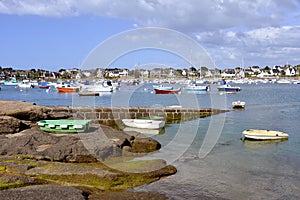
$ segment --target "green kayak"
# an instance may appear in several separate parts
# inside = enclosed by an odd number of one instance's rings
[[[41,120],[37,123],[41,130],[49,132],[68,133],[84,132],[88,130],[91,120]]]

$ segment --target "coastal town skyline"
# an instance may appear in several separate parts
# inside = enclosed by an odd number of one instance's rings
[[[300,37],[298,33],[300,29],[299,19],[300,13],[300,1],[292,0],[282,2],[276,1],[225,1],[221,0],[215,1],[205,1],[189,0],[184,2],[180,1],[149,1],[143,0],[127,2],[117,1],[87,1],[83,2],[73,1],[43,1],[35,2],[24,0],[16,1],[0,1],[1,46],[0,63],[1,67],[10,67],[22,69],[39,68],[56,71],[62,68],[80,67],[83,61],[95,47],[113,36],[132,29],[150,27],[157,27],[171,29],[184,34],[196,41],[204,48],[217,67],[221,69],[239,67],[257,66],[261,67],[290,64],[294,67],[300,63],[300,48],[298,44]],[[171,53],[154,50],[141,50],[124,55],[115,61],[112,66],[124,66],[133,68],[140,63],[159,63],[177,68],[190,66],[187,61]]]

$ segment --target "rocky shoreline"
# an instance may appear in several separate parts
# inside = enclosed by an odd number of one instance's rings
[[[150,152],[157,151],[161,147],[159,143],[151,138],[142,135],[135,132],[128,133],[95,123],[91,128],[89,132],[80,134],[59,134],[49,133],[42,131],[37,127],[36,122],[42,119],[67,119],[71,117],[43,106],[38,106],[28,102],[4,101],[0,101],[0,199],[117,199],[121,198],[132,199],[168,199],[163,194],[123,192],[129,189],[147,183],[153,182],[162,178],[176,173],[176,168],[167,164],[162,160],[127,162],[133,158]]]

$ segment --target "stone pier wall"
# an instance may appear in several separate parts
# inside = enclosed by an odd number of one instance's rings
[[[183,108],[179,107],[173,108],[159,108],[137,107],[59,107],[48,107],[48,112],[51,117],[51,113],[57,118],[67,118],[71,117],[75,119],[89,119],[104,125],[115,126],[115,125],[119,126],[122,125],[121,121],[122,119],[131,118],[131,119],[152,116],[158,116],[165,117],[167,123],[180,123],[180,122],[209,116],[215,114],[226,112],[226,110],[213,109],[209,108]]]

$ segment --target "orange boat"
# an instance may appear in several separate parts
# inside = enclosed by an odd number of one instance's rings
[[[60,87],[57,87],[58,92],[61,93],[72,93],[79,92],[79,87],[75,87],[68,85],[64,86],[66,85],[64,85]]]

